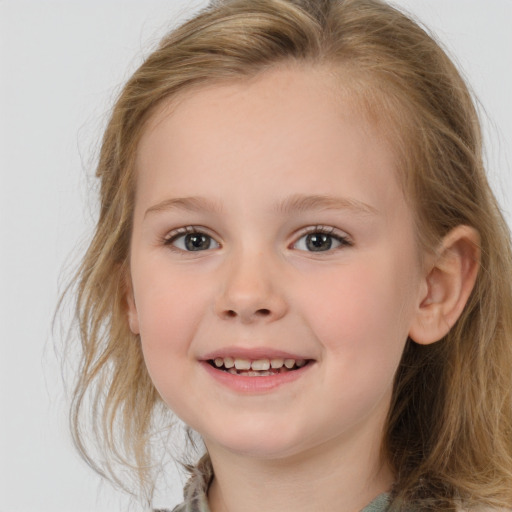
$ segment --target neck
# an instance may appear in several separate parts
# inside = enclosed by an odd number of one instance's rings
[[[211,512],[235,512],[242,509],[247,512],[294,510],[294,512],[310,512],[314,503],[314,509],[329,512],[356,512],[362,509],[378,495],[390,489],[393,481],[392,473],[389,467],[380,457],[380,448],[381,436],[376,436],[369,442],[368,433],[360,432],[355,440],[352,434],[350,443],[347,447],[341,440],[335,439],[300,454],[274,459],[251,457],[226,451],[214,446],[208,446],[214,469],[215,476],[210,487],[208,496]]]

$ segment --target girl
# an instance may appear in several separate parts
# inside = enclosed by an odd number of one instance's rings
[[[203,438],[206,451],[185,489],[185,501],[175,511],[323,510],[328,511],[498,509],[512,507],[512,258],[509,234],[483,171],[480,128],[470,94],[456,69],[436,43],[410,19],[380,0],[219,0],[167,36],[126,84],[115,106],[104,137],[97,174],[101,183],[101,210],[95,234],[79,271],[77,308],[83,351],[72,414],[76,445],[98,471],[112,474],[113,464],[93,461],[81,426],[88,413],[107,461],[122,461],[135,472],[150,503],[156,450],[150,438],[170,409]]]

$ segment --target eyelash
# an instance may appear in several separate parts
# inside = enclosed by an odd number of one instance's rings
[[[193,251],[188,251],[175,246],[174,243],[181,238],[189,234],[203,235],[207,237],[216,244],[220,247],[220,243],[216,242],[215,238],[207,233],[205,229],[200,227],[194,226],[186,226],[177,229],[168,234],[164,237],[163,244],[168,247],[172,250],[180,253],[187,252],[195,252]]]
[[[336,228],[330,226],[320,225],[316,225],[305,229],[302,233],[300,237],[292,244],[292,247],[296,247],[300,240],[309,235],[316,234],[321,234],[326,235],[330,237],[339,243],[339,247],[331,248],[325,251],[315,251],[318,252],[331,252],[337,249],[345,247],[349,247],[353,246],[353,243],[347,235],[337,232]],[[309,252],[316,252],[314,251],[306,251]]]
[[[320,225],[316,225],[305,229],[292,245],[291,243],[290,248],[296,248],[298,244],[301,240],[309,235],[318,234],[326,235],[337,242],[339,245],[333,248],[329,247],[327,250],[311,251],[304,250],[304,252],[329,252],[344,247],[352,247],[353,243],[348,236],[337,233],[335,227]],[[189,234],[203,235],[207,237],[217,245],[216,249],[222,247],[215,239],[215,238],[207,233],[204,228],[193,226],[187,226],[175,230],[164,237],[163,244],[172,250],[180,253],[187,252],[196,252],[180,248],[174,245],[177,240]],[[208,248],[203,250],[212,250],[209,246]],[[196,251],[201,253],[201,250]]]

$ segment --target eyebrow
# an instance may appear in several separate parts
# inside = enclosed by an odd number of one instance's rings
[[[373,215],[379,213],[375,208],[363,202],[354,199],[325,195],[310,195],[296,194],[285,199],[277,204],[273,209],[275,213],[284,215],[303,212],[313,210],[348,210],[358,214]],[[222,204],[202,197],[184,197],[182,198],[173,198],[162,201],[148,208],[143,216],[145,217],[152,213],[164,212],[175,209],[194,212],[218,213],[222,212]]]
[[[195,212],[218,213],[222,211],[222,207],[221,204],[202,197],[184,197],[182,198],[173,198],[162,201],[148,208],[143,216],[145,217],[149,214],[168,211],[174,209]]]
[[[361,201],[353,199],[326,195],[308,195],[298,194],[287,198],[278,204],[275,208],[276,213],[285,214],[298,213],[313,210],[348,210],[358,214],[373,215],[377,214],[378,210],[372,206]]]

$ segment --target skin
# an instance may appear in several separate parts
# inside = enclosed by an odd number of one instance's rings
[[[414,333],[420,342],[429,343],[440,337],[434,326],[442,325],[429,292],[431,279],[442,292],[444,269],[428,274],[415,242],[413,216],[398,183],[393,152],[377,128],[368,124],[347,96],[335,97],[336,85],[326,70],[279,67],[248,81],[205,87],[160,108],[143,134],[137,157],[137,185],[130,259],[129,323],[133,332],[140,334],[147,369],[162,398],[175,413],[203,436],[214,465],[215,477],[208,496],[212,512],[243,510],[308,510],[357,511],[392,485],[393,475],[379,452],[394,378],[408,335]],[[282,350],[314,361],[299,379],[268,391],[247,393],[231,390],[211,377],[201,362],[207,354],[226,349]],[[191,227],[207,236],[211,247],[198,251],[187,251],[180,228]],[[332,248],[315,252],[308,250],[306,231],[318,231],[317,225],[326,227]]]

